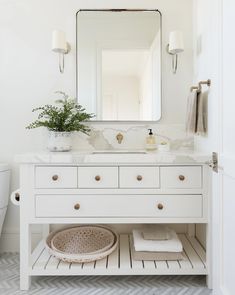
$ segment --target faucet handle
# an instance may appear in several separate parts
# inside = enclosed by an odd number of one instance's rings
[[[119,132],[116,136],[116,138],[119,144],[121,144],[124,136]]]

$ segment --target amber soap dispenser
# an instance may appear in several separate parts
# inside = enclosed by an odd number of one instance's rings
[[[149,133],[146,139],[146,150],[147,150],[151,151],[156,149],[156,139],[152,131],[152,129],[148,129],[149,131]]]

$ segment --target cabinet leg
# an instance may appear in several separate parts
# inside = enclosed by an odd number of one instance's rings
[[[211,225],[210,223],[206,225],[206,239],[207,237],[206,246],[206,257],[208,273],[207,278],[207,286],[209,289],[213,289],[213,278],[212,274],[213,270],[212,263],[212,247],[211,243],[212,239],[212,232]]]
[[[20,239],[20,289],[23,290],[28,290],[30,287],[31,282],[31,278],[29,274],[29,270],[31,253],[31,238],[30,225],[26,223],[25,225],[21,223],[21,227],[20,234],[21,232]]]
[[[212,282],[212,277],[210,274],[206,276],[206,280],[207,286],[209,289],[213,289]]]
[[[25,291],[29,290],[29,289],[31,285],[31,277],[27,275],[23,274],[20,274],[20,290]]]

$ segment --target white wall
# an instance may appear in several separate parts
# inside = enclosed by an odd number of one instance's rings
[[[75,96],[75,13],[82,8],[158,8],[163,14],[163,80],[162,119],[157,125],[151,124],[159,129],[162,124],[183,124],[188,90],[192,82],[192,0],[180,0],[176,1],[168,0],[98,0],[6,0],[0,0],[0,34],[1,38],[0,71],[0,132],[2,140],[0,150],[0,161],[9,162],[12,168],[12,190],[17,188],[19,184],[18,177],[18,166],[14,162],[14,154],[44,149],[43,131],[39,130],[28,131],[24,128],[34,117],[30,110],[34,107],[51,102],[56,98],[53,94],[55,90],[63,90]],[[164,48],[168,41],[169,32],[176,29],[183,30],[185,41],[185,52],[179,56],[179,67],[177,75],[173,75],[171,71],[171,60]],[[72,47],[71,53],[65,57],[65,72],[62,76],[58,70],[58,56],[51,51],[51,33],[54,28],[64,30]],[[2,250],[15,250],[18,245],[10,233],[17,235],[19,222],[19,209],[10,204],[5,224],[2,245]],[[4,240],[7,236],[11,240]]]
[[[214,149],[216,152],[218,145],[218,129],[215,123],[219,113],[218,96],[220,84],[219,67],[220,58],[219,57],[219,50],[218,50],[220,41],[218,32],[220,31],[218,19],[218,0],[194,0],[194,49],[194,82],[196,83],[201,80],[211,79],[212,84],[209,90],[208,101],[208,132],[206,136],[195,136],[195,148],[202,151],[212,152]]]

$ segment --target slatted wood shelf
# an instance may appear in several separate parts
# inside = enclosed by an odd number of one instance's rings
[[[195,238],[187,236],[183,234],[179,234],[179,237],[183,243],[185,260],[167,261],[136,261],[132,259],[130,244],[131,235],[121,233],[119,247],[110,255],[104,259],[90,263],[66,263],[51,256],[45,247],[45,240],[41,241],[31,255],[31,265],[29,271],[30,275],[90,275],[162,275],[207,275],[206,260],[206,255],[205,251]]]

